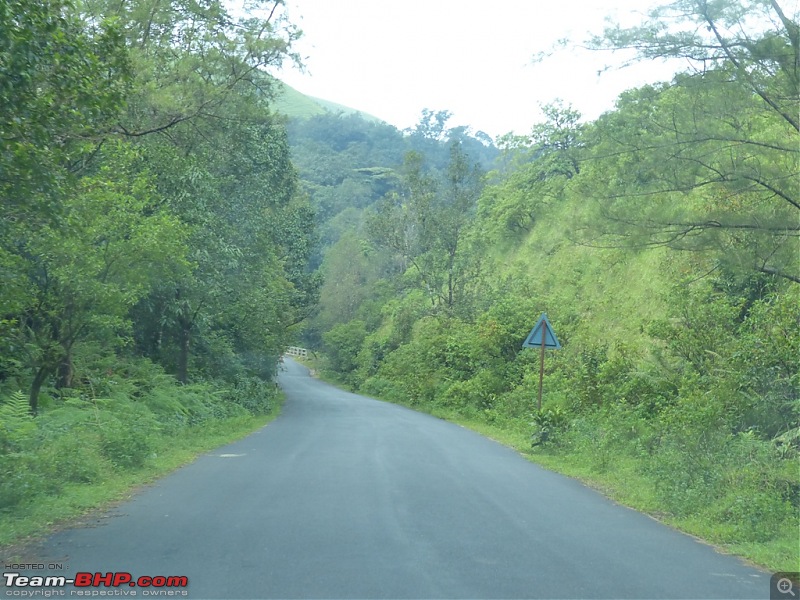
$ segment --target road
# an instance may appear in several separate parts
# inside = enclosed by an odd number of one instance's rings
[[[44,540],[25,561],[64,564],[64,571],[44,571],[55,576],[80,572],[128,572],[135,576],[187,576],[189,598],[769,598],[769,576],[632,510],[621,507],[575,481],[537,467],[509,449],[461,427],[404,408],[347,393],[310,377],[305,368],[288,359],[279,380],[288,398],[280,418],[244,440],[213,451],[153,485],[87,527],[65,530]],[[124,587],[108,591],[143,594],[148,589]]]

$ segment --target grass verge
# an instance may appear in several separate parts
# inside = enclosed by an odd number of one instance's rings
[[[641,465],[632,457],[623,456],[609,463],[605,469],[599,470],[593,466],[594,457],[573,453],[561,453],[556,450],[532,451],[528,434],[477,420],[467,419],[457,413],[435,409],[429,410],[421,409],[430,414],[470,429],[515,450],[526,459],[547,469],[576,479],[614,501],[644,513],[667,525],[693,536],[713,546],[720,552],[737,556],[744,559],[752,565],[770,572],[800,572],[800,532],[796,525],[790,524],[776,537],[764,542],[732,543],[728,541],[729,533],[724,524],[708,522],[700,515],[679,518],[664,512],[655,495],[651,481],[640,473]]]
[[[109,475],[101,481],[90,484],[70,484],[65,486],[58,495],[41,497],[24,503],[0,513],[0,555],[7,562],[23,562],[26,557],[18,555],[26,546],[37,538],[62,528],[79,523],[90,514],[104,510],[135,495],[141,487],[151,483],[171,472],[194,461],[200,455],[216,448],[243,438],[266,425],[279,415],[282,403],[282,397],[269,414],[241,416],[220,420],[207,421],[203,425],[185,429],[180,435],[161,440],[155,451],[140,469]]]

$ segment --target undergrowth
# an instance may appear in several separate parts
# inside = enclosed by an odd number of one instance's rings
[[[48,392],[36,417],[30,415],[27,398],[17,391],[0,397],[0,545],[10,544],[21,537],[45,531],[56,522],[118,497],[133,485],[147,481],[193,459],[196,454],[242,436],[267,422],[279,410],[279,393],[273,383],[255,379],[243,379],[232,385],[210,382],[182,385],[144,358],[120,363],[117,369],[85,381],[82,387]]]

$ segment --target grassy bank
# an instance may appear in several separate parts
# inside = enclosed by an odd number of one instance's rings
[[[35,419],[27,413],[27,400],[14,393],[0,401],[0,545],[7,559],[15,546],[28,539],[80,520],[83,515],[131,497],[139,488],[188,463],[204,452],[239,439],[267,424],[279,414],[283,398],[272,383],[255,380],[244,380],[233,386],[206,383],[180,385],[150,364],[143,362],[125,376],[116,378],[101,397],[76,392],[72,397],[50,398],[45,409]]]
[[[800,572],[800,524],[796,515],[763,541],[746,540],[735,541],[742,538],[728,520],[719,519],[719,510],[712,506],[679,517],[666,508],[656,492],[653,479],[642,473],[647,469],[644,462],[628,455],[622,455],[604,462],[602,466],[598,464],[598,454],[589,449],[577,450],[558,448],[532,449],[530,435],[519,428],[511,429],[479,420],[466,418],[455,413],[433,409],[430,413],[473,430],[516,450],[525,458],[550,470],[575,478],[614,501],[647,514],[666,524],[715,546],[721,552],[738,556],[770,572],[785,571]],[[741,498],[744,503],[749,498]]]
[[[279,415],[279,405],[268,415],[236,417],[194,428],[186,432],[182,437],[167,439],[139,470],[109,474],[100,481],[90,484],[66,484],[57,495],[48,495],[32,499],[11,509],[0,512],[0,552],[6,560],[21,558],[9,555],[14,552],[9,547],[80,521],[86,515],[132,497],[140,488],[195,460],[199,455],[242,438],[264,426]]]

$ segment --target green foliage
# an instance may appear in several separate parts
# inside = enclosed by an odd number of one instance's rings
[[[367,230],[371,240],[375,245],[391,251],[414,271],[433,306],[443,306],[449,309],[463,302],[467,287],[474,276],[477,253],[468,251],[468,230],[482,186],[482,176],[478,166],[470,164],[469,159],[459,144],[453,143],[450,148],[450,161],[441,179],[425,169],[423,156],[413,153],[406,155],[401,191],[385,197],[376,210],[367,218]]]
[[[32,417],[27,399],[19,392],[15,392],[0,404],[0,450],[7,451],[20,448],[24,443],[37,429],[36,423]]]
[[[119,3],[91,0],[77,7],[67,2],[5,3],[0,9],[1,104],[6,134],[0,144],[0,194],[7,217],[0,228],[0,381],[13,377],[20,387],[27,385],[30,405],[36,413],[41,391],[53,384],[61,391],[75,387],[75,357],[84,345],[101,344],[107,353],[124,352],[133,338],[136,353],[160,362],[184,382],[194,378],[272,377],[277,358],[316,300],[320,279],[308,269],[315,242],[313,209],[298,191],[283,122],[271,115],[268,103],[273,80],[261,70],[294,58],[290,46],[300,33],[286,19],[278,2],[268,18],[232,17],[220,2]]]
[[[127,50],[118,24],[109,18],[98,19],[91,27],[80,17],[71,2],[58,0],[35,2],[27,0],[6,0],[0,6],[0,126],[3,132],[0,143],[0,198],[6,219],[0,229],[1,236],[12,217],[39,220],[58,212],[52,200],[67,190],[75,168],[96,149],[97,137],[108,129],[119,112],[129,87],[131,73]]]
[[[364,321],[356,320],[340,324],[324,334],[323,338],[326,355],[330,368],[343,376],[352,383],[353,374],[357,367],[356,359],[367,334]]]
[[[568,185],[581,171],[583,126],[579,122],[581,114],[559,102],[541,107],[547,119],[545,123],[535,126],[529,136],[505,136],[498,141],[503,152],[499,159],[500,171],[495,174],[496,183],[489,187],[479,203],[480,226],[487,230],[498,243],[517,241],[531,230],[535,222],[548,207],[562,198]]]
[[[427,167],[421,156],[410,156],[397,189],[374,206],[366,220],[366,232],[373,242],[393,252],[396,266],[348,279],[352,303],[339,313],[358,328],[349,329],[332,310],[324,314],[328,331],[347,341],[347,381],[371,395],[482,424],[533,444],[524,450],[563,463],[578,464],[583,475],[601,474],[600,479],[635,477],[650,510],[710,532],[715,542],[766,545],[778,543],[797,528],[800,498],[797,469],[800,410],[800,289],[797,285],[798,228],[797,131],[785,112],[787,98],[797,99],[793,68],[783,51],[796,42],[797,25],[779,15],[778,2],[745,2],[758,14],[775,13],[762,23],[730,3],[678,2],[658,12],[676,17],[675,28],[654,22],[652,27],[608,34],[610,46],[632,45],[651,55],[709,53],[707,68],[622,94],[615,109],[587,125],[567,106],[547,106],[547,120],[527,135],[501,139],[504,152],[476,204],[461,205],[460,219],[448,219],[447,175]],[[520,349],[526,334],[543,310],[548,313],[563,347],[545,355],[543,411],[534,411],[539,379],[538,353]],[[414,134],[430,143],[444,135],[447,114],[429,113]],[[344,233],[353,271],[363,273],[357,235]],[[451,225],[460,231],[456,262],[447,264]],[[450,304],[447,275],[469,282]],[[382,306],[378,323],[359,319],[362,314],[375,315],[374,302]],[[338,248],[330,256],[343,266],[345,253]],[[372,294],[377,289],[393,290],[386,296]]]
[[[533,414],[532,423],[534,431],[531,437],[531,445],[534,447],[542,445],[557,443],[561,434],[568,426],[569,422],[567,413],[558,407],[544,409]]]
[[[593,172],[582,192],[597,202],[584,219],[585,238],[601,244],[660,245],[695,251],[713,250],[717,260],[729,270],[775,274],[798,284],[797,259],[800,241],[797,220],[800,201],[797,141],[800,128],[796,108],[800,92],[800,71],[796,58],[800,49],[797,14],[786,14],[776,0],[749,0],[745,2],[697,2],[693,0],[674,0],[653,9],[647,22],[635,27],[612,26],[591,41],[593,48],[635,48],[640,58],[679,57],[694,62],[698,67],[678,76],[670,83],[630,91],[620,96],[616,111],[608,113],[591,127],[590,144],[598,146],[589,164]]]
[[[72,390],[73,394],[54,401],[34,419],[30,414],[26,398],[17,392],[0,405],[0,474],[0,511],[9,510],[47,495],[58,494],[66,485],[102,483],[114,474],[135,471],[146,467],[176,439],[189,435],[195,430],[249,414],[262,414],[273,409],[276,403],[275,385],[256,378],[239,381],[235,388],[203,384],[180,385],[156,365],[144,359],[128,360],[94,358],[85,352],[76,356],[76,368],[85,375],[85,388]]]
[[[250,414],[267,414],[273,410],[277,404],[277,385],[270,381],[255,377],[241,377],[235,384],[230,395],[229,401],[243,408]],[[236,413],[232,410],[232,415]]]
[[[694,0],[673,0],[656,6],[650,11],[648,20],[638,26],[626,27],[611,23],[602,34],[594,36],[589,42],[590,47],[607,49],[634,48],[638,59],[651,60],[655,58],[676,57],[692,62],[696,72],[712,71],[717,69],[729,71],[736,81],[745,84],[752,94],[763,102],[766,109],[775,113],[797,130],[796,100],[800,84],[800,66],[796,60],[800,44],[796,14],[786,13],[777,0],[746,0],[739,2],[698,2]]]

